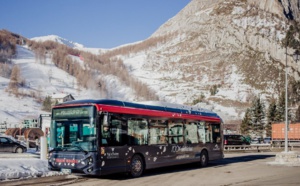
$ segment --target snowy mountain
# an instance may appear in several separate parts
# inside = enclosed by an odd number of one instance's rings
[[[280,1],[266,0],[257,1],[253,0],[244,1],[232,0],[221,1],[217,0],[193,0],[179,13],[164,24],[150,37],[146,40],[124,45],[111,49],[92,49],[86,48],[82,45],[57,36],[49,36],[33,38],[31,40],[40,41],[50,40],[84,51],[88,51],[94,54],[111,54],[111,60],[122,60],[130,76],[146,84],[162,100],[172,103],[191,105],[196,102],[198,106],[217,112],[226,123],[239,122],[242,118],[246,109],[250,106],[251,99],[259,94],[267,104],[269,98],[277,98],[284,85],[285,48],[281,47],[281,41],[284,37],[289,24],[282,5]],[[34,53],[27,46],[18,46],[17,56],[11,61],[20,66],[22,78],[26,80],[26,87],[21,89],[28,94],[32,91],[45,96],[63,92],[71,94],[77,99],[92,99],[107,98],[134,101],[140,100],[138,94],[130,86],[126,85],[121,77],[116,75],[100,73],[95,75],[94,79],[101,79],[106,85],[107,97],[92,89],[78,87],[76,78],[55,66],[48,55],[46,59],[46,64],[40,64],[36,62]],[[21,96],[17,98],[9,94],[6,90],[10,79],[0,77],[0,103],[5,106],[0,108],[0,121],[11,121],[16,123],[27,117],[37,117],[41,112],[41,104],[36,102],[33,98]],[[289,75],[299,81],[300,66],[293,61],[292,57],[288,56]],[[85,62],[77,56],[68,56],[86,68]],[[293,49],[288,49],[288,53],[292,53]]]
[[[84,45],[69,40],[56,35],[50,35],[46,36],[43,36],[31,38],[31,40],[39,42],[49,41],[53,41],[58,43],[61,44],[65,45],[72,48],[84,51],[90,52],[96,55],[99,54],[103,53],[109,50],[110,49],[96,48],[90,48],[84,47]]]
[[[72,48],[83,48],[85,47],[81,44],[71,41],[68,40],[60,37],[56,35],[47,35],[49,36],[44,36],[31,38],[31,40],[39,42],[49,41],[53,41],[58,43],[63,44]]]
[[[258,1],[250,0],[246,1],[230,0],[221,1],[217,0],[194,0],[176,15],[160,27],[148,40],[158,40],[155,46],[151,46],[141,51],[127,55],[120,55],[132,75],[146,83],[168,102],[183,103],[191,103],[200,97],[205,97],[199,105],[213,110],[220,114],[225,121],[238,120],[242,118],[246,108],[250,106],[251,99],[259,95],[267,105],[270,98],[277,98],[284,86],[284,75],[283,71],[286,59],[285,50],[281,43],[289,26],[282,4],[278,1],[264,0]],[[296,80],[300,80],[299,71],[299,64],[295,63],[291,56],[287,56],[290,76]],[[288,47],[288,53],[293,54],[293,50]],[[145,46],[148,41],[143,41]],[[212,95],[212,90],[216,90]]]

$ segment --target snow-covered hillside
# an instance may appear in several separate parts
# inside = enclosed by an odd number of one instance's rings
[[[20,69],[21,78],[25,80],[25,87],[19,88],[20,93],[29,95],[29,96],[22,96],[17,97],[7,91],[7,88],[10,80],[2,77],[0,77],[0,123],[5,121],[13,126],[10,127],[18,126],[23,119],[36,119],[41,114],[46,113],[40,109],[42,109],[42,105],[36,101],[36,99],[32,97],[30,95],[34,94],[43,98],[59,93],[72,94],[75,99],[95,99],[100,98],[100,94],[92,90],[87,90],[82,88],[78,88],[76,78],[75,78],[64,71],[56,67],[52,62],[48,56],[44,65],[37,62],[34,53],[26,47],[22,46],[17,46],[17,56],[12,60],[13,64],[18,65]],[[77,59],[79,63],[81,58],[72,56],[73,59]]]
[[[13,64],[18,65],[20,69],[21,78],[25,80],[25,86],[19,88],[19,92],[23,94],[18,97],[8,92],[8,86],[10,79],[0,77],[0,101],[1,105],[0,110],[0,123],[5,121],[8,123],[8,127],[19,127],[21,122],[25,119],[34,119],[38,118],[40,114],[46,114],[46,112],[42,110],[42,104],[37,102],[37,100],[30,95],[34,94],[43,98],[61,93],[70,94],[76,99],[102,99],[101,95],[97,92],[93,90],[80,88],[78,87],[76,78],[70,75],[64,71],[56,67],[51,60],[49,56],[46,59],[46,63],[44,64],[39,63],[35,57],[35,54],[27,46],[17,46],[17,56],[12,59]],[[136,95],[130,88],[122,84],[122,82],[116,77],[111,75],[111,76],[102,77],[107,83],[109,96],[105,98],[135,101]],[[131,69],[138,78],[142,80],[144,79],[153,89],[157,88],[156,84],[163,83],[155,79],[161,76],[153,71],[151,79],[144,76],[145,72],[138,66],[133,66]],[[173,84],[164,83],[164,87],[169,87],[169,92],[157,91],[158,94],[161,98],[172,91],[172,85],[175,92],[186,87],[177,87]],[[211,110],[212,109],[222,111],[221,107],[202,104],[200,106]],[[125,64],[130,65],[130,63],[138,63],[142,58],[142,56],[129,60],[128,64],[125,60]],[[183,103],[176,100],[184,100],[184,97],[176,97],[175,95],[174,99],[169,99],[168,102],[179,103]],[[84,62],[77,56],[69,56],[83,66]],[[236,114],[234,110],[229,110],[230,114],[226,113],[228,115],[234,115]],[[227,93],[223,93],[233,96],[233,92],[229,92]],[[192,85],[189,89],[193,93]],[[186,94],[189,96],[190,92]],[[219,114],[223,114],[221,111]]]

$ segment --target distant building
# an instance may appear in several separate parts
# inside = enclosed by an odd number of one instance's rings
[[[24,120],[23,120],[22,125],[23,126],[19,128],[37,128],[38,126],[38,120],[36,119],[26,119]]]
[[[53,94],[51,97],[52,100],[51,100],[54,105],[58,103],[61,103],[69,101],[75,100],[73,96],[70,94],[65,94],[61,93],[59,94]]]
[[[5,121],[3,122],[1,122],[0,125],[0,134],[5,134],[5,132],[7,129],[7,122]]]

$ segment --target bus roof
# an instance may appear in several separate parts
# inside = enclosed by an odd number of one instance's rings
[[[116,100],[105,99],[95,100],[89,99],[87,100],[75,100],[62,103],[58,104],[57,106],[71,105],[76,104],[99,104],[115,106],[126,107],[134,108],[151,110],[177,113],[186,114],[197,115],[211,117],[215,117],[221,119],[216,113],[206,109],[177,104],[173,104],[169,103],[154,101],[156,102],[128,102]]]

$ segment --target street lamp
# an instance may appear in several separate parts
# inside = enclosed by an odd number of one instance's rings
[[[288,152],[288,84],[287,73],[288,75],[287,66],[287,46],[286,49],[286,63],[285,67],[286,71],[285,76],[285,83],[286,85],[285,90],[286,88],[285,93],[285,152]],[[300,54],[298,50],[296,50],[293,55],[293,58],[296,64],[300,57]]]

